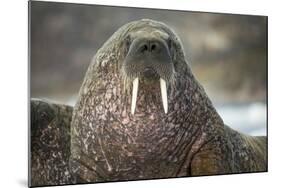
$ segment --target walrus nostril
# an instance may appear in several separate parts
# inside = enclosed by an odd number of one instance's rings
[[[149,48],[147,44],[143,44],[145,45],[141,46],[140,50],[142,53],[146,51],[148,51]]]
[[[155,43],[151,43],[150,48],[151,53],[152,52],[156,50],[157,50],[157,44]]]
[[[158,42],[152,41],[147,41],[147,42],[141,45],[140,48],[140,52],[144,53],[145,52],[153,52],[157,50],[158,50],[159,46],[157,43]]]

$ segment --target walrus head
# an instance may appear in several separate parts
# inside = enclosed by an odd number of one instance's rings
[[[148,178],[171,177],[186,175],[189,162],[191,156],[207,138],[204,129],[212,128],[210,124],[219,119],[212,105],[204,91],[191,72],[186,60],[180,40],[170,28],[164,24],[153,20],[144,19],[126,24],[116,31],[108,41],[98,50],[89,67],[79,93],[79,97],[74,109],[71,128],[71,150],[73,161],[73,171],[84,181],[122,180]]]
[[[85,78],[84,84],[89,84],[89,77],[95,81],[93,85],[82,86],[81,91],[88,91],[95,85],[95,93],[97,89],[104,90],[108,90],[109,86],[116,86],[116,91],[122,87],[121,93],[115,93],[112,95],[118,95],[124,99],[122,103],[125,107],[130,102],[130,111],[133,115],[136,110],[140,113],[151,110],[159,112],[168,113],[169,109],[169,103],[173,101],[168,99],[173,89],[176,88],[175,80],[180,80],[178,76],[184,75],[192,80],[193,76],[187,65],[181,43],[178,38],[172,30],[164,24],[159,22],[147,19],[142,20],[129,23],[120,28],[103,46],[96,54]],[[111,83],[104,84],[109,78]],[[92,76],[86,76],[90,74]],[[143,102],[145,100],[145,106]]]

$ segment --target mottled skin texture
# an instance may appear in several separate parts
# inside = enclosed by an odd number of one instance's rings
[[[68,184],[71,180],[71,174],[69,170],[70,142],[70,127],[71,119],[73,108],[65,105],[53,104],[49,102],[35,99],[32,99],[30,108],[31,112],[31,172],[31,180],[30,185],[34,186],[45,185],[57,185]]]
[[[69,183],[77,183],[145,179],[190,176],[267,171],[267,145],[265,137],[253,137],[244,135],[233,130],[226,126],[216,111],[201,85],[197,82],[190,69],[183,52],[183,48],[178,38],[170,28],[162,23],[150,20],[142,20],[129,23],[119,29],[100,49],[94,57],[89,67],[79,93],[79,97],[73,111],[71,126],[71,139],[69,167],[73,178],[69,178]],[[168,42],[170,58],[172,66],[160,67],[159,75],[166,78],[167,84],[168,106],[168,113],[165,114],[162,105],[159,82],[148,81],[140,76],[139,89],[135,114],[131,115],[131,95],[132,79],[124,69],[124,62],[128,62],[128,45],[127,41],[128,35],[143,33],[155,37],[166,38]],[[60,184],[59,180],[51,179],[45,184]],[[65,132],[61,134],[69,134]],[[64,160],[68,160],[67,156]]]

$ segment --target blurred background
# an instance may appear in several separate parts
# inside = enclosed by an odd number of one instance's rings
[[[31,39],[30,86],[32,98],[44,98],[55,102],[74,105],[85,74],[92,57],[107,39],[120,27],[127,22],[144,18],[154,19],[166,23],[176,32],[182,41],[188,62],[195,76],[203,86],[226,124],[241,132],[252,135],[266,135],[267,117],[267,18],[260,16],[251,16],[178,11],[146,9],[73,4],[42,2],[33,2],[31,4]]]

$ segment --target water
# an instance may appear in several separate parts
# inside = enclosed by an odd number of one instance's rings
[[[216,108],[218,112],[224,121],[225,124],[240,132],[255,136],[261,135],[265,136],[266,135],[267,123],[266,104],[262,103],[252,103],[248,104],[238,104],[224,105],[216,106]]]

